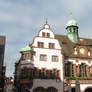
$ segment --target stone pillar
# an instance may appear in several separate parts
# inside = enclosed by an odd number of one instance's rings
[[[76,67],[75,63],[73,67],[74,71],[74,77],[76,77]]]
[[[89,75],[89,66],[86,67],[87,73],[87,78],[91,77]]]
[[[79,66],[79,65],[78,63],[77,69],[77,73],[75,74],[80,73]]]

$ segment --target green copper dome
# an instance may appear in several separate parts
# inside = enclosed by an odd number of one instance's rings
[[[72,26],[77,26],[77,23],[74,19],[70,19],[67,23],[67,27]]]
[[[20,52],[29,51],[33,50],[33,48],[31,48],[28,44],[26,47],[21,49]]]

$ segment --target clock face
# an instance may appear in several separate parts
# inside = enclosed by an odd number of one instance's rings
[[[84,48],[80,48],[79,52],[80,50],[80,54],[85,54],[85,49]]]

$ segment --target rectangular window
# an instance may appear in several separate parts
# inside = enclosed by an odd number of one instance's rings
[[[82,76],[82,65],[79,65],[80,77]]]
[[[26,59],[25,54],[22,54],[22,59],[25,60]]]
[[[86,70],[87,66],[85,64],[84,67],[84,76],[87,77],[87,70],[86,72],[87,68]]]
[[[49,47],[50,49],[54,49],[54,43],[49,43]]]
[[[40,61],[46,61],[46,57],[48,56],[44,55],[40,55]]]
[[[58,56],[52,56],[52,62],[58,62]]]
[[[47,33],[43,32],[42,33],[42,37],[45,37],[45,34]]]
[[[31,57],[30,53],[26,53],[25,56],[26,54],[26,59],[30,59],[30,55]]]
[[[47,37],[50,37],[50,33],[47,33]]]
[[[39,48],[43,48],[44,47],[44,43],[42,42],[38,42],[38,46]]]
[[[74,65],[72,64],[71,63],[72,67],[72,77],[74,77]]]
[[[57,79],[59,79],[59,70],[57,70]]]
[[[81,76],[79,77],[86,77],[87,75],[86,66],[83,62],[83,64],[79,65],[80,73]]]
[[[70,66],[71,68],[71,64],[72,63],[69,62],[65,63],[65,75],[66,77],[70,77],[71,75]]]

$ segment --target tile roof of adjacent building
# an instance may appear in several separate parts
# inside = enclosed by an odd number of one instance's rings
[[[73,53],[75,47],[78,46],[86,46],[88,50],[92,53],[92,39],[84,38],[79,38],[78,42],[76,43],[74,43],[68,39],[68,37],[64,35],[61,35],[55,34],[55,38],[58,39],[59,42],[62,49],[63,54],[66,56],[73,57],[74,56],[75,58],[75,55]],[[79,40],[82,39],[84,40]],[[82,41],[83,41],[83,42],[82,43]]]

